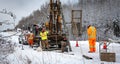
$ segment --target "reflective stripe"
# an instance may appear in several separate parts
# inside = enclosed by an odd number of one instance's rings
[[[95,48],[95,46],[88,46],[91,48]]]

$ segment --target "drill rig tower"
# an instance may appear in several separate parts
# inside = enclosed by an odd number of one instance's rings
[[[53,45],[57,45],[56,48],[60,48],[63,47],[61,43],[63,40],[65,43],[67,47],[68,45],[70,49],[68,50],[71,50],[71,48],[67,38],[67,33],[65,29],[67,29],[66,26],[63,13],[62,12],[62,8],[60,0],[50,0],[49,8],[49,12],[50,16],[49,14],[49,20],[48,24],[49,24],[47,28],[49,30],[48,41],[49,39],[49,44],[53,46]]]

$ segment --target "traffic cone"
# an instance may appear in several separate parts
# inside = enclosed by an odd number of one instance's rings
[[[103,49],[107,49],[106,41],[105,43],[104,41]]]
[[[78,42],[77,40],[76,43],[76,47],[79,47]]]

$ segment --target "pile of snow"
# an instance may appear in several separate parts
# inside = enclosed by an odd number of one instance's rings
[[[11,41],[7,41],[2,39],[0,39],[0,64],[7,64],[8,62],[6,58],[8,55],[14,52],[14,46],[15,45],[11,44]]]

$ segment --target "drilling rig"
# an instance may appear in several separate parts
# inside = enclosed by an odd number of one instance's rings
[[[49,39],[49,44],[52,46],[56,45],[54,49],[62,49],[63,52],[65,48],[68,47],[67,50],[68,48],[71,52],[71,47],[69,42],[68,39],[68,34],[67,30],[68,32],[66,25],[63,13],[61,4],[60,0],[50,0],[49,9],[49,21],[47,25],[46,24],[46,29],[49,30],[48,41]],[[65,43],[60,43],[63,42]]]

